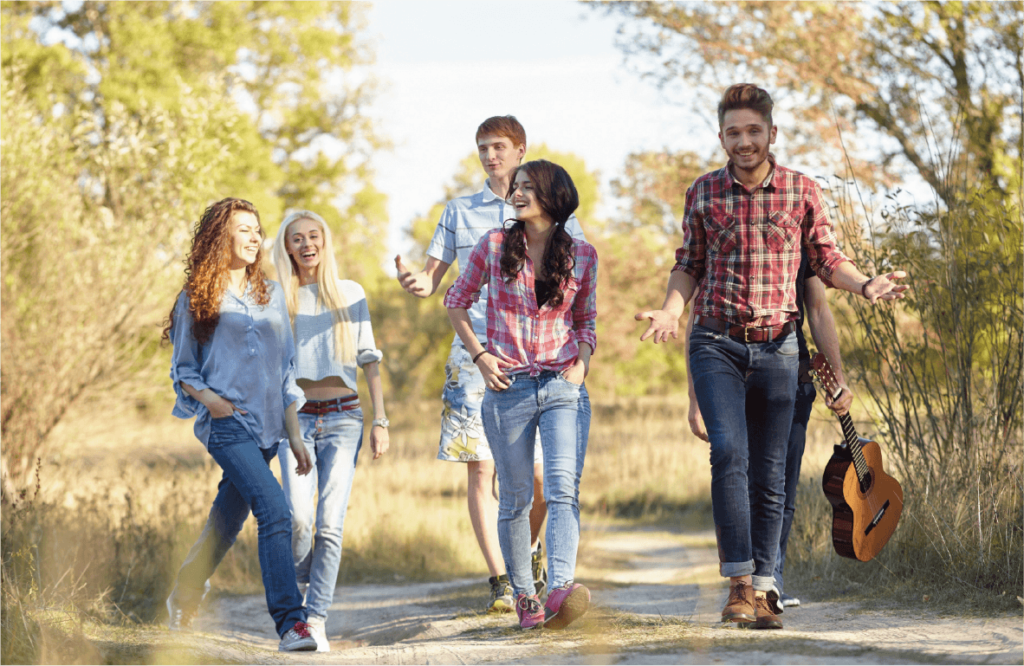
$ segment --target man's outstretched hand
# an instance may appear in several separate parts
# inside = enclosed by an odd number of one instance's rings
[[[641,335],[640,340],[645,341],[652,337],[655,344],[662,342],[667,342],[670,338],[678,338],[679,316],[671,313],[665,310],[653,310],[636,313],[635,320],[639,321],[650,320],[649,328]]]

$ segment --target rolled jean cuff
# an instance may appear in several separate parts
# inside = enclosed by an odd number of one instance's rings
[[[755,591],[762,591],[767,592],[776,589],[775,580],[773,576],[764,576],[752,575],[752,586]]]
[[[720,562],[720,575],[723,577],[732,577],[743,576],[753,574],[755,568],[753,559],[743,562]]]

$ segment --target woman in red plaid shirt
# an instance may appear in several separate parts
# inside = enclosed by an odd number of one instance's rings
[[[501,486],[498,523],[499,544],[516,598],[516,608],[521,627],[563,628],[587,611],[591,598],[588,589],[573,581],[579,536],[579,486],[588,440],[591,410],[584,382],[595,346],[597,253],[588,242],[570,237],[563,225],[579,204],[577,190],[564,168],[542,159],[521,165],[514,174],[508,197],[517,214],[512,224],[484,235],[475,246],[463,272],[444,297],[454,327],[482,373],[486,387],[482,405],[482,418]],[[549,513],[546,540],[548,546],[549,592],[544,607],[535,593],[531,569],[529,512],[533,501],[533,451],[538,427],[544,444],[544,493]],[[487,348],[482,347],[473,332],[467,309],[488,288]]]

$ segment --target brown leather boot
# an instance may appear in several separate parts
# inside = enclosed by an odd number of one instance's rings
[[[755,622],[754,591],[750,585],[744,582],[739,582],[730,586],[728,600],[722,612],[722,622],[751,623]]]
[[[766,597],[762,596],[755,597],[755,608],[756,618],[754,622],[748,626],[754,629],[783,629],[783,624],[774,609],[774,603]]]

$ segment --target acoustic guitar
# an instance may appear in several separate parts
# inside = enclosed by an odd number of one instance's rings
[[[823,490],[833,509],[832,539],[835,550],[839,555],[861,561],[869,561],[881,551],[896,529],[903,507],[903,492],[899,483],[884,471],[881,450],[877,442],[858,437],[850,414],[838,416],[845,440],[834,447],[834,452],[825,469],[822,481]],[[819,353],[811,360],[812,373],[823,389],[835,400],[841,393],[833,371],[824,355]]]

